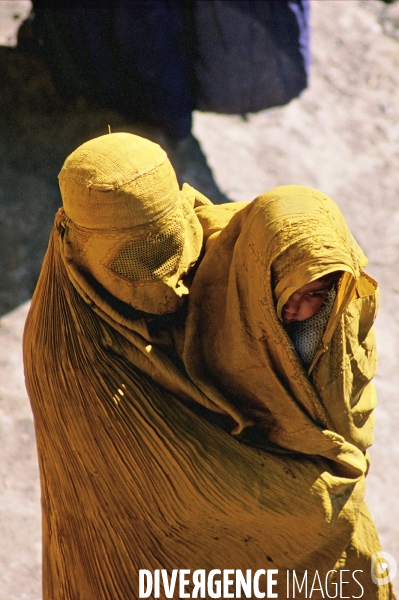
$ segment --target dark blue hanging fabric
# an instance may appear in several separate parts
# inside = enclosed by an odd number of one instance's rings
[[[33,25],[35,36],[39,40],[59,93],[67,101],[81,95],[87,97],[104,107],[117,110],[131,120],[140,121],[159,127],[172,137],[181,138],[188,136],[191,128],[194,105],[189,69],[189,56],[185,39],[185,25],[183,0],[124,0],[111,2],[104,0],[66,3],[62,0],[33,0],[34,16]]]
[[[67,100],[82,95],[105,107],[117,110],[133,121],[141,121],[158,127],[174,139],[184,138],[190,134],[193,108],[229,113],[245,113],[287,103],[306,87],[309,59],[308,0],[113,0],[103,0],[79,2],[59,0],[33,0],[35,17],[33,22],[35,34],[40,41],[60,94]]]
[[[190,80],[190,63],[187,45],[183,2],[179,0],[125,0],[117,3],[115,13],[114,34],[119,57],[127,72],[133,60],[142,88],[141,109],[149,116],[151,121],[173,137],[186,137],[191,132],[191,114],[194,107],[192,88]]]
[[[226,113],[239,113],[256,112],[266,108],[285,104],[297,96],[306,87],[309,63],[309,0],[292,0],[288,2],[277,0],[195,0],[194,5],[194,20],[196,45],[195,73],[197,81],[197,92],[196,105],[198,109]]]

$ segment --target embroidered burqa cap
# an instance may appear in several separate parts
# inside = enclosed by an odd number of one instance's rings
[[[80,279],[82,274],[93,278],[115,297],[136,309],[155,314],[161,314],[175,311],[188,291],[182,280],[189,269],[197,260],[202,245],[202,232],[192,207],[186,197],[179,189],[175,173],[166,154],[157,144],[135,135],[126,133],[114,133],[95,138],[78,147],[66,160],[59,175],[59,180],[65,214],[64,252],[72,278]]]

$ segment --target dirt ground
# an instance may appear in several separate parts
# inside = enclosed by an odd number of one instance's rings
[[[223,193],[236,200],[250,199],[276,185],[292,183],[307,185],[323,190],[339,204],[352,231],[369,259],[368,272],[381,283],[381,306],[376,325],[380,362],[376,383],[379,399],[376,411],[375,444],[371,449],[372,465],[368,480],[368,503],[379,532],[383,548],[399,562],[399,437],[397,430],[399,419],[399,272],[399,6],[399,2],[387,6],[378,0],[312,0],[312,45],[313,63],[309,89],[287,106],[251,115],[245,121],[241,117],[195,113],[194,132],[201,142]],[[20,347],[24,321],[46,245],[54,214],[60,203],[56,176],[67,154],[83,141],[99,133],[106,133],[108,123],[114,131],[133,127],[119,116],[80,102],[73,106],[64,107],[52,87],[48,72],[36,58],[10,48],[0,48],[0,314],[4,315],[0,321],[0,600],[40,600],[40,561],[41,560],[39,486],[32,416],[24,388]],[[0,2],[0,23],[5,4],[15,7],[21,2]]]

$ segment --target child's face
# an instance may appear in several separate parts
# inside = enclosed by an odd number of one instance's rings
[[[331,281],[316,280],[304,285],[291,295],[282,310],[282,319],[284,324],[288,324],[297,321],[302,321],[311,317],[317,313],[323,302],[327,293],[331,288]]]

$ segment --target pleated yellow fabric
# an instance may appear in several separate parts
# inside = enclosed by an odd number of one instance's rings
[[[370,576],[370,555],[380,549],[377,535],[364,503],[363,453],[353,440],[342,441],[344,434],[333,422],[331,407],[316,394],[311,383],[303,383],[312,395],[305,407],[292,385],[289,391],[291,403],[297,402],[308,431],[319,430],[325,416],[331,424],[331,437],[317,432],[314,452],[258,449],[239,440],[194,409],[202,405],[227,415],[245,431],[250,430],[251,418],[244,417],[223,386],[217,391],[196,378],[193,384],[170,351],[183,339],[178,324],[168,325],[161,317],[125,312],[107,296],[92,274],[94,253],[86,263],[85,242],[76,249],[69,242],[70,229],[87,228],[91,220],[77,226],[64,195],[64,208],[58,213],[25,328],[24,351],[26,383],[34,415],[41,476],[43,519],[43,600],[123,600],[139,598],[139,569],[176,569],[279,569],[277,592],[286,598],[285,569],[296,569],[298,575],[319,571],[321,578],[331,569],[352,570],[359,569],[365,599],[393,599],[391,587],[372,584]],[[201,213],[214,210],[194,189],[187,187],[170,203],[183,202],[193,234],[183,237],[193,257],[197,251],[198,229],[207,219]],[[216,212],[206,237],[231,219],[241,222],[248,209],[243,205]],[[134,293],[129,296],[131,310],[145,310],[145,289],[154,280],[137,280],[141,290],[140,306],[135,306]],[[169,283],[181,264],[177,260],[169,273],[157,274],[157,283]],[[189,308],[189,345],[202,326],[196,322]],[[329,366],[323,357],[313,370],[324,382]],[[355,459],[346,461],[329,450],[336,442],[346,458],[350,445]],[[213,261],[206,262],[221,239],[221,235],[210,246],[203,263],[205,275]],[[347,595],[359,595],[361,588],[352,581],[344,588]],[[90,147],[93,155],[108,142],[99,140]],[[163,223],[148,217],[156,236]],[[297,385],[308,380],[297,365]],[[220,269],[214,265],[214,282],[218,290]],[[197,221],[193,205],[204,204]],[[340,464],[349,466],[347,475],[338,474]],[[117,174],[123,155],[113,165]],[[96,204],[90,206],[95,222]],[[111,233],[116,234],[122,227],[118,224]],[[138,200],[130,189],[132,203]],[[312,598],[325,597],[316,591]],[[107,289],[107,278],[100,283]],[[166,597],[162,587],[160,597]]]

